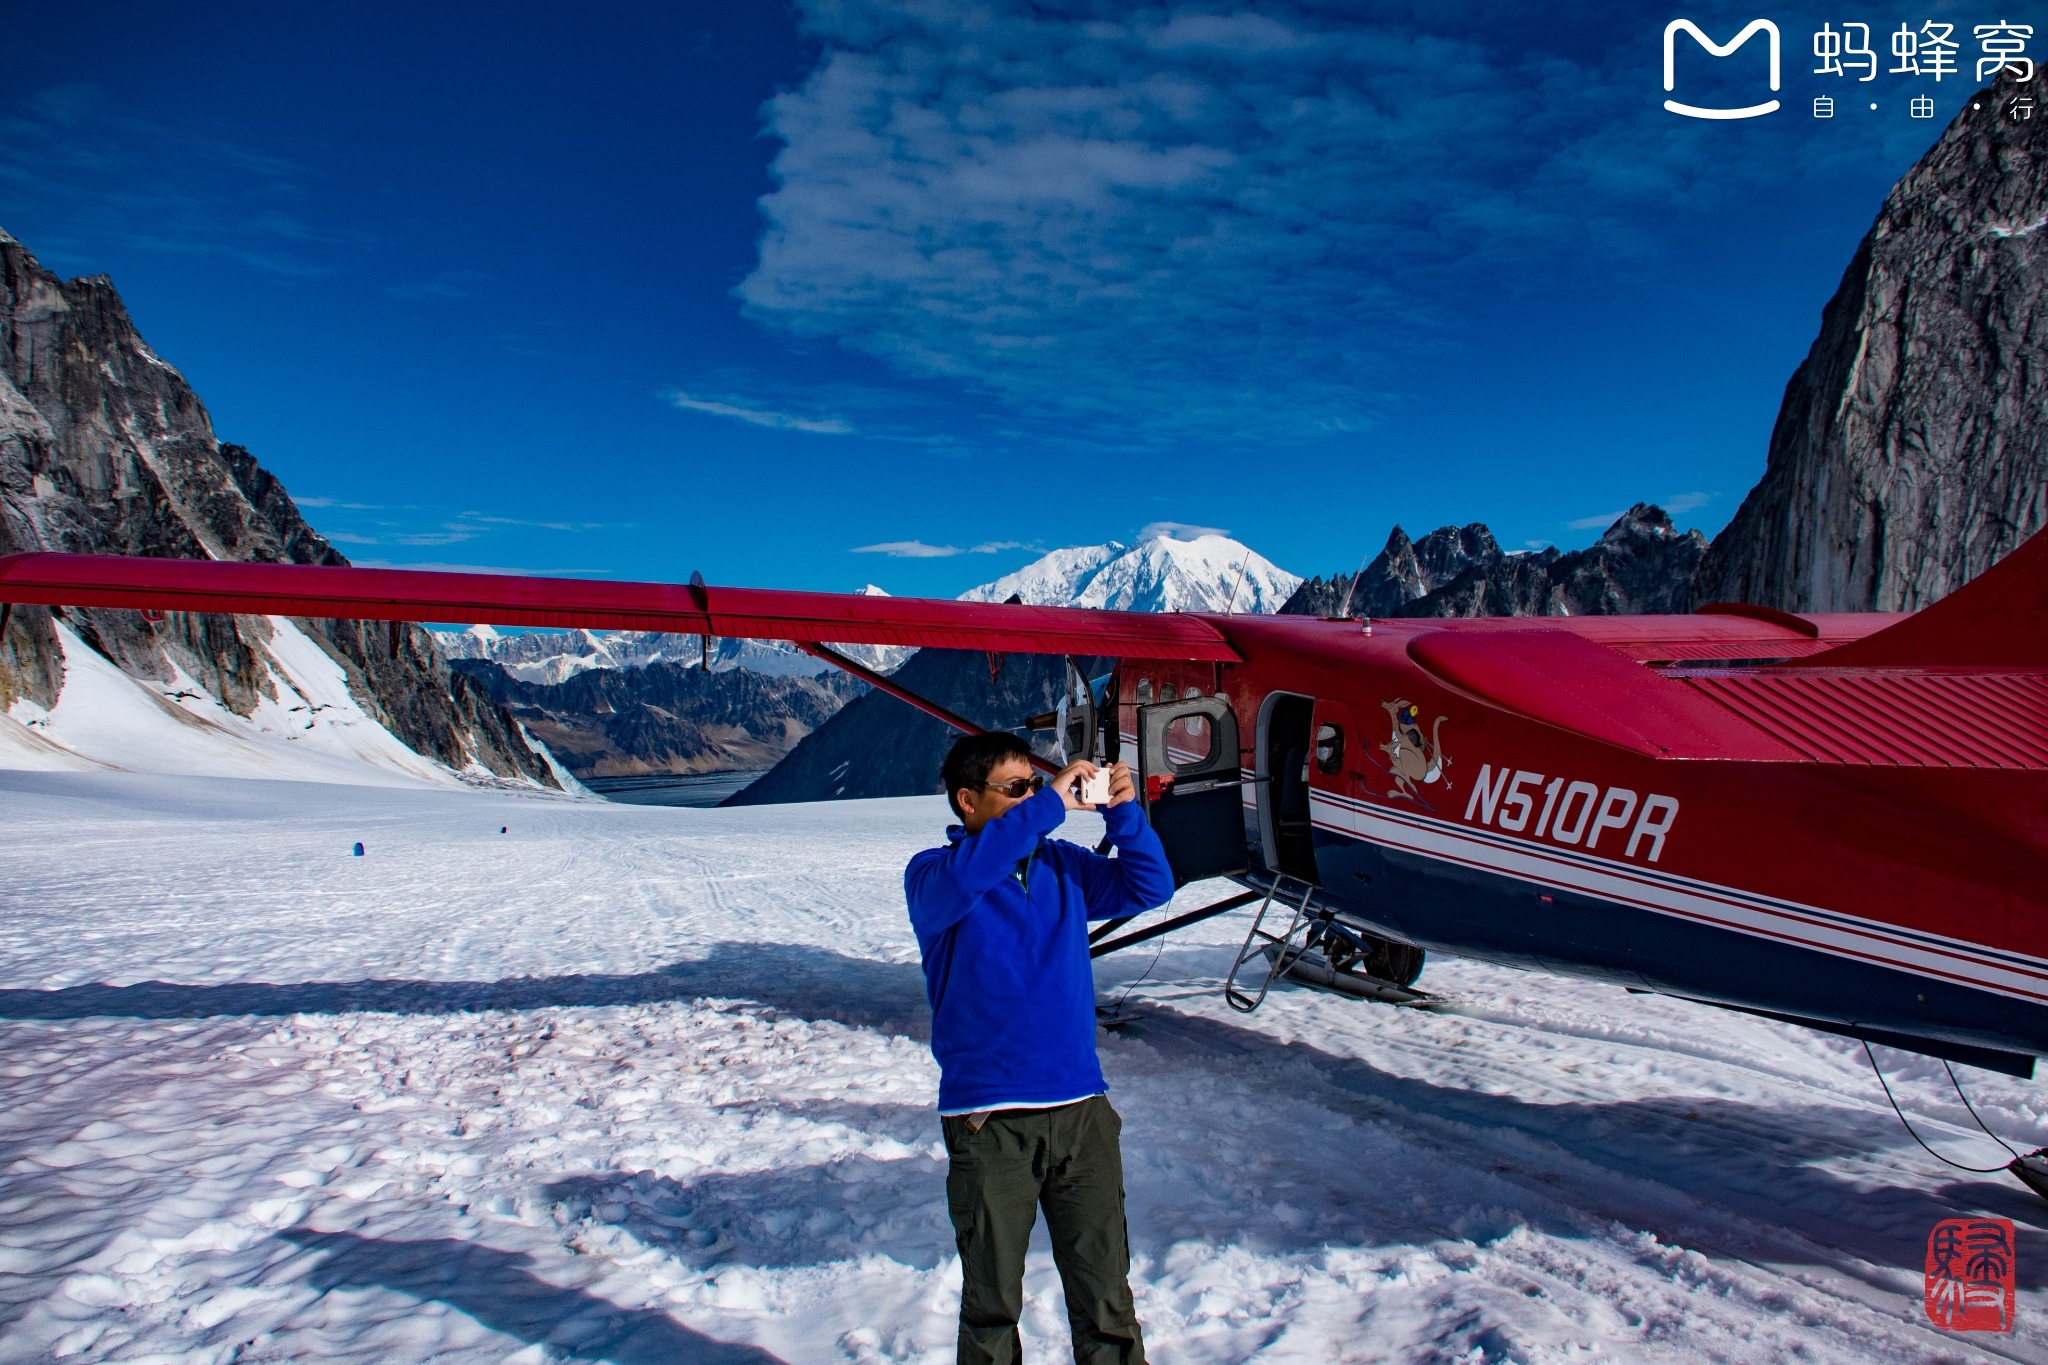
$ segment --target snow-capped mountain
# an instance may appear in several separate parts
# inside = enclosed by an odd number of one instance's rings
[[[485,624],[461,629],[432,632],[444,658],[486,660],[500,664],[507,673],[523,682],[553,685],[590,670],[636,668],[659,662],[701,666],[703,654],[701,638],[694,634],[597,630],[502,632]],[[830,667],[785,642],[719,639],[714,642],[712,666],[715,671],[739,668],[768,676],[816,676]],[[890,672],[916,651],[909,647],[837,645],[845,655],[879,671]],[[861,596],[888,596],[883,589],[869,583],[858,590]]]
[[[1011,574],[959,595],[963,601],[1002,602],[1015,595],[1032,605],[1066,605],[1140,611],[1276,612],[1303,581],[1232,538],[1212,534],[1184,540],[1158,534],[1129,547],[1119,542],[1057,550]]]
[[[638,667],[666,659],[681,662],[700,660],[701,648],[695,635],[621,631],[501,632],[488,625],[476,625],[460,631],[435,631],[436,642],[444,658],[489,660],[498,663],[520,681],[554,685],[587,670]]]

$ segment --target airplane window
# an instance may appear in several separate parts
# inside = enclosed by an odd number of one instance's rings
[[[1177,696],[1175,685],[1170,683],[1162,683],[1159,690],[1159,697],[1162,702],[1170,702],[1176,700]]]
[[[1151,678],[1140,678],[1136,684],[1135,699],[1138,704],[1149,704],[1153,699],[1153,684]]]
[[[1324,774],[1333,774],[1341,769],[1343,762],[1344,742],[1341,728],[1333,724],[1325,723],[1318,728],[1315,743],[1315,764]]]
[[[1186,773],[1204,765],[1210,756],[1213,745],[1213,730],[1204,724],[1195,729],[1189,722],[1202,722],[1202,717],[1180,717],[1169,723],[1166,734],[1167,755],[1177,773]]]

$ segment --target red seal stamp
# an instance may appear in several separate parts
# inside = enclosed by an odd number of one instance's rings
[[[1937,1223],[1929,1234],[1925,1264],[1924,1303],[1927,1316],[1936,1327],[1951,1331],[2012,1331],[2015,1300],[2016,1245],[2014,1223],[2004,1218],[1951,1218]]]

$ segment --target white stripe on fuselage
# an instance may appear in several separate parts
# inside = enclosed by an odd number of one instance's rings
[[[2048,1003],[2048,961],[1959,940],[1581,854],[1575,854],[1409,812],[1392,810],[1322,791],[1311,792],[1313,823],[1326,830],[1441,861],[1586,895],[1614,903],[1958,983],[2033,1002]]]

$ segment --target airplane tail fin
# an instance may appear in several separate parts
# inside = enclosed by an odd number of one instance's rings
[[[2048,530],[2040,531],[1979,576],[1936,603],[1862,639],[1798,661],[1801,667],[1923,668],[1927,667],[2048,670]]]

